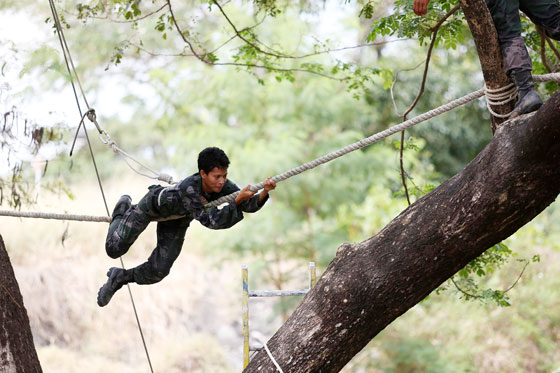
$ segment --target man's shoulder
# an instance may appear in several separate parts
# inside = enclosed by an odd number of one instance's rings
[[[185,193],[192,194],[194,193],[199,194],[201,190],[201,178],[199,173],[196,173],[192,175],[187,177],[180,182],[179,182],[178,186],[179,190]]]

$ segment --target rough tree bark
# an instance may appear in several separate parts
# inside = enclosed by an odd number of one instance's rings
[[[503,61],[503,56],[499,45],[497,33],[489,11],[484,0],[460,0],[459,3],[464,13],[475,42],[483,74],[487,87],[491,89],[497,89],[506,86],[512,82],[505,73]],[[511,112],[514,106],[514,102],[509,102],[502,105],[492,106],[492,110],[499,114],[505,114]],[[493,134],[501,123],[505,122],[506,118],[500,118],[492,116],[492,128]]]
[[[0,235],[0,373],[38,373],[42,371],[34,345],[28,317],[19,288],[2,238]]]
[[[335,258],[313,290],[307,294],[302,303],[267,344],[272,354],[285,372],[337,372],[376,335],[395,319],[423,299],[442,283],[488,248],[508,237],[536,216],[554,201],[560,191],[560,92],[557,92],[536,114],[523,116],[499,127],[491,143],[462,171],[405,210],[374,237],[357,244],[345,244],[340,247]],[[266,352],[261,351],[254,358],[244,372],[274,372],[275,368]]]
[[[560,92],[557,92],[537,113],[526,115],[501,125],[493,124],[495,135],[490,144],[462,171],[405,210],[374,237],[357,244],[344,244],[315,287],[305,297],[300,305],[287,321],[266,344],[285,373],[337,372],[374,337],[394,320],[423,299],[441,284],[488,248],[508,237],[544,210],[560,194]],[[478,48],[485,78],[490,88],[497,88],[509,83],[501,65],[502,58],[488,11],[482,0],[460,0]],[[275,372],[276,368],[264,349],[256,355],[244,372]]]

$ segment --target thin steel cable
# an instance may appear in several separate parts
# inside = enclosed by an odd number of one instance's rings
[[[49,0],[50,5],[53,16],[59,36],[61,43],[62,50],[65,55],[65,59],[68,67],[68,59],[74,73],[75,78],[82,95],[82,97],[88,109],[90,108],[87,99],[75,68],[71,54],[65,38],[62,26],[53,0]]]
[[[129,283],[126,283],[127,287],[138,328],[141,338],[146,354],[147,359],[151,372],[154,373],[149,353],[143,332],[135,303],[131,289]],[[94,166],[96,175],[99,185],[108,217],[110,216],[108,206],[106,200],[104,191],[100,177],[97,167],[94,155],[89,138],[86,126],[84,122],[83,127],[86,137],[91,156]],[[126,270],[122,257],[119,257],[122,268]]]
[[[56,32],[62,49],[66,67],[68,72],[71,84],[80,116],[82,116],[82,111],[81,107],[74,82],[73,74],[70,68],[67,56],[64,47],[64,43],[62,37],[63,34],[58,31],[62,29],[58,18],[58,14],[52,0],[49,0],[49,2],[53,16],[53,20],[55,21],[55,25],[57,32]],[[78,132],[83,121],[83,117],[77,130]]]
[[[55,5],[53,0],[49,0],[51,9],[61,44],[66,64],[68,70],[70,69],[68,62],[69,60],[73,72],[81,92],[84,101],[88,109],[88,113],[91,111],[77,73],[63,32]],[[142,329],[138,314],[129,283],[127,285],[133,309],[142,341],[150,369],[152,373],[154,373],[149,353]],[[104,192],[91,145],[85,124],[83,126],[98,181],[107,213],[108,217],[110,215]],[[83,123],[83,118],[76,90],[73,83],[72,84],[74,93],[82,121]],[[123,269],[126,269],[121,256],[120,261]],[[69,71],[71,82],[72,80],[72,73]],[[97,129],[101,132],[99,127],[96,122]]]
[[[110,216],[110,214],[109,210],[101,180],[98,170],[93,151],[85,123],[84,123],[83,127],[84,131],[91,157],[94,167],[95,172],[102,196],[105,208],[108,216]]]

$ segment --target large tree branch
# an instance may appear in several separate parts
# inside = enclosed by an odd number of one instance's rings
[[[407,208],[378,234],[359,244],[343,244],[315,288],[306,295],[302,303],[267,344],[276,361],[286,372],[337,372],[376,335],[395,319],[423,299],[442,283],[488,248],[508,237],[536,216],[554,201],[560,191],[560,93],[557,92],[538,112],[515,119],[498,128],[492,141],[465,169]],[[244,371],[249,372],[275,372],[275,367],[265,351],[260,351]]]

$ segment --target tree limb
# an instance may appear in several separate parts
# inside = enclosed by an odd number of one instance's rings
[[[375,236],[356,244],[343,244],[315,287],[304,297],[303,301],[287,321],[266,344],[280,366],[289,373],[318,372],[337,372],[376,335],[395,319],[419,302],[459,270],[490,247],[510,236],[536,216],[555,200],[560,192],[560,92],[556,92],[536,113],[522,116],[507,122],[498,128],[492,140],[480,154],[459,173],[422,198],[412,204]],[[255,356],[246,369],[246,373],[269,373],[277,370],[264,350]]]

